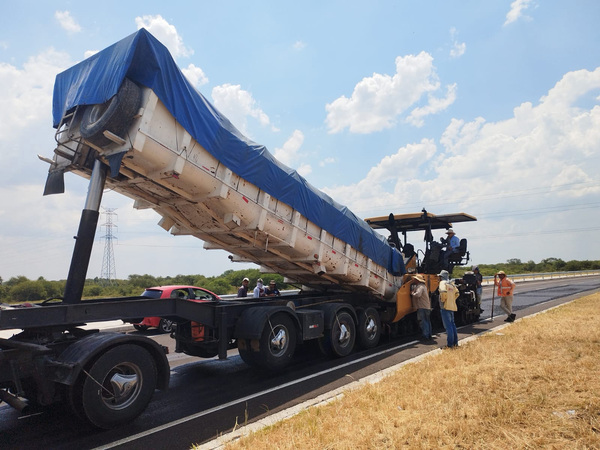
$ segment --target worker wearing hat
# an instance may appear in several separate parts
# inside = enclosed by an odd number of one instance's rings
[[[458,341],[457,330],[454,318],[454,312],[457,311],[456,299],[460,296],[457,286],[449,279],[449,272],[446,270],[442,270],[438,275],[440,282],[438,287],[439,295],[440,313],[443,325],[447,333],[447,348],[453,348],[458,346]]]
[[[242,281],[242,285],[241,286],[238,290],[237,297],[247,297],[249,283],[249,279],[248,278],[244,278]]]
[[[446,244],[446,248],[442,255],[442,263],[444,269],[448,269],[449,265],[449,259],[452,254],[459,252],[460,240],[451,227],[446,231],[447,239],[441,239]]]
[[[264,297],[265,297],[265,289],[264,287],[262,278],[258,278],[257,281],[256,287],[254,289],[253,294],[255,298]]]
[[[423,338],[427,344],[433,342],[432,335],[432,329],[430,316],[431,314],[431,302],[425,280],[420,274],[413,277],[411,287],[411,297],[413,306],[417,311],[417,317],[422,333]]]
[[[278,289],[276,285],[276,282],[273,278],[269,283],[269,287],[265,288],[265,292],[266,296],[278,296],[280,295],[280,291]]]
[[[515,283],[507,277],[504,271],[499,271],[494,278],[494,282],[497,287],[497,294],[501,299],[501,303],[500,307],[507,313],[507,317],[504,322],[514,322],[516,315],[512,312],[513,294],[515,286]]]
[[[481,305],[482,291],[482,287],[483,277],[477,265],[473,265],[475,266],[472,266],[472,271],[474,274],[476,282],[476,291],[475,291],[477,303],[479,305]]]

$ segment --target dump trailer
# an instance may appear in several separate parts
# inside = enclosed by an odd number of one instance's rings
[[[265,148],[248,140],[186,80],[164,46],[143,29],[56,76],[53,106],[56,146],[52,158],[39,157],[50,164],[44,195],[64,192],[64,174],[71,172],[89,179],[89,189],[81,217],[63,297],[34,305],[7,305],[0,312],[0,329],[22,329],[10,339],[0,339],[0,400],[24,411],[33,406],[66,401],[77,415],[99,428],[110,428],[135,419],[145,409],[155,389],[166,389],[170,378],[166,350],[147,337],[81,328],[84,323],[149,316],[165,317],[175,322],[176,351],[196,356],[226,358],[228,349],[236,348],[246,363],[277,371],[288,364],[298,344],[315,340],[323,353],[339,357],[347,356],[355,347],[369,348],[377,345],[384,329],[391,332],[414,327],[414,309],[408,292],[418,269],[405,270],[409,255],[365,221],[311,185],[296,172],[277,161]],[[279,273],[302,287],[300,294],[270,298],[199,301],[179,299],[164,300],[141,297],[81,300],[98,220],[102,194],[106,187],[134,199],[134,208],[155,210],[161,218],[159,226],[174,235],[192,235],[204,241],[205,249],[225,249],[234,261],[256,262],[264,271]]]

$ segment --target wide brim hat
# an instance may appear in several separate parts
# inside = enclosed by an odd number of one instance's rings
[[[417,275],[413,277],[413,280],[420,281],[418,282],[424,283],[426,282],[424,278],[420,275]]]

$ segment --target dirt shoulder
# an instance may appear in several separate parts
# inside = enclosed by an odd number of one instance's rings
[[[453,349],[436,352],[417,362],[409,364],[378,382],[349,392],[328,404],[307,409],[292,417],[229,444],[227,449],[250,448],[306,449],[393,448],[480,448],[495,449],[518,448],[600,448],[600,294],[593,294],[535,316],[524,318]]]

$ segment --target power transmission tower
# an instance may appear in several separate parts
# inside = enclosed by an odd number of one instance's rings
[[[113,222],[113,217],[116,217],[115,208],[105,208],[103,213],[106,217],[106,222],[100,226],[105,228],[105,234],[103,237],[105,244],[102,265],[102,269],[100,279],[107,284],[111,284],[116,281],[116,269],[113,248],[113,240],[118,238],[113,234],[113,229],[118,227]]]

